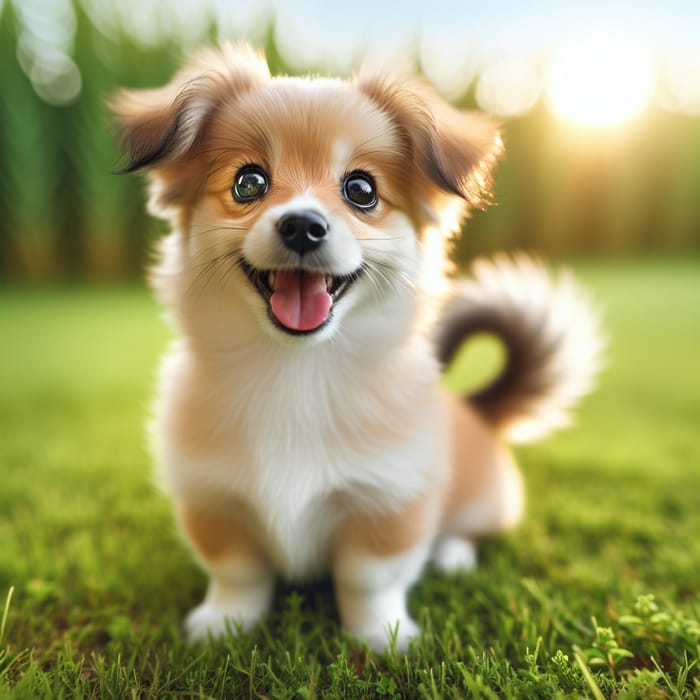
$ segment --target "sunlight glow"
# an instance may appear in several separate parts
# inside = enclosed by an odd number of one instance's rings
[[[617,125],[637,115],[650,100],[654,86],[654,72],[651,59],[639,48],[612,37],[593,36],[563,48],[552,56],[547,77],[547,97],[550,107],[555,114],[578,125],[589,127],[608,127]]]

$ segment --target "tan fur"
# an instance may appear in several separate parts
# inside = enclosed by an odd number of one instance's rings
[[[170,384],[168,396],[160,412],[164,427],[172,437],[178,448],[193,459],[204,460],[214,455],[232,451],[240,452],[245,449],[245,443],[239,431],[221,425],[220,416],[223,409],[222,402],[225,392],[214,368],[207,363],[193,363],[189,362],[180,364],[178,371],[182,381]]]
[[[443,522],[448,523],[466,505],[475,501],[484,492],[495,469],[500,462],[510,461],[504,448],[486,423],[459,398],[444,393],[444,399],[448,406],[451,433],[455,438],[452,442],[451,471],[443,511]]]
[[[426,533],[436,529],[441,489],[426,492],[420,499],[403,505],[400,509],[379,515],[357,515],[349,517],[340,529],[335,542],[336,549],[360,549],[374,556],[389,556],[400,554],[425,539]]]
[[[217,193],[228,216],[238,218],[246,208],[236,204],[229,195],[230,185],[237,170],[247,162],[259,163],[275,174],[266,200],[269,205],[285,201],[300,191],[310,190],[332,209],[344,212],[337,199],[337,182],[341,174],[331,170],[333,148],[340,138],[347,142],[352,156],[346,167],[347,171],[367,166],[371,157],[372,170],[388,204],[373,216],[373,227],[382,221],[392,206],[405,205],[404,166],[400,141],[395,129],[385,116],[374,110],[366,97],[349,91],[343,84],[330,81],[318,91],[304,95],[295,94],[295,84],[273,84],[241,97],[233,108],[223,109],[214,121],[205,137],[204,149],[216,154],[209,171],[206,186],[207,193]],[[358,129],[354,115],[357,111],[367,114],[367,118]],[[368,119],[374,135],[368,139]],[[274,133],[275,141],[267,141],[265,136]]]
[[[178,505],[178,515],[181,526],[198,555],[204,560],[214,565],[218,562],[236,559],[263,562],[265,558],[263,551],[250,532],[249,514],[242,505],[235,509],[230,508],[223,512],[212,509],[211,505],[206,506],[183,502]]]
[[[449,105],[425,82],[416,78],[397,80],[367,73],[358,80],[358,88],[382,106],[393,118],[403,136],[415,167],[411,171],[410,190],[422,194],[411,202],[413,216],[419,228],[436,223],[441,227],[453,228],[466,213],[466,205],[481,206],[486,202],[491,188],[491,171],[502,150],[502,145],[496,124],[482,115],[457,111]],[[463,200],[455,218],[454,194]]]
[[[386,556],[398,554],[417,543],[440,524],[444,528],[450,529],[460,513],[471,504],[477,502],[493,484],[494,477],[501,469],[516,469],[513,459],[484,421],[458,398],[448,394],[443,394],[453,439],[449,473],[442,478],[436,473],[433,488],[416,501],[404,504],[401,508],[382,515],[358,515],[350,518],[339,534],[338,546],[364,547],[371,554]],[[501,514],[496,504],[488,529],[500,529],[499,522]],[[464,536],[480,536],[482,532],[463,531]]]

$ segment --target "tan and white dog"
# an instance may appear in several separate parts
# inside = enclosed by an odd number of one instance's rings
[[[203,51],[163,89],[120,92],[111,102],[129,158],[125,171],[147,169],[152,177],[151,211],[170,220],[173,231],[162,243],[151,281],[180,335],[163,364],[154,431],[163,478],[174,499],[182,532],[212,579],[205,601],[190,613],[185,623],[191,639],[224,633],[227,619],[248,628],[269,610],[277,575],[295,581],[332,574],[342,623],[349,632],[380,650],[396,628],[400,648],[418,631],[405,606],[407,591],[430,559],[444,570],[474,566],[476,538],[516,525],[524,511],[521,477],[502,440],[533,438],[565,422],[567,409],[588,387],[597,367],[600,346],[595,313],[568,276],[553,284],[542,267],[524,258],[477,262],[474,278],[452,288],[441,311],[435,312],[435,290],[447,282],[444,273],[444,240],[471,206],[482,204],[489,193],[490,171],[502,149],[496,126],[483,116],[456,111],[420,80],[361,75],[353,81],[312,78],[271,77],[264,59],[245,46]],[[508,351],[504,372],[489,387],[463,401],[440,389],[441,370],[465,337],[481,330],[499,335]]]

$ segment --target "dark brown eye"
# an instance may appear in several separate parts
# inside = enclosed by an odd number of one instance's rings
[[[242,168],[236,175],[232,189],[232,194],[235,200],[241,203],[248,203],[260,198],[267,192],[268,186],[268,178],[263,169],[255,165],[250,165]]]
[[[360,171],[354,171],[345,177],[343,184],[343,192],[345,199],[353,205],[361,209],[369,209],[375,206],[377,202],[377,198],[376,189],[373,178],[367,173]]]

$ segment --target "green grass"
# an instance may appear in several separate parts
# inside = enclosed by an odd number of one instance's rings
[[[526,521],[514,534],[482,544],[480,566],[474,574],[446,577],[429,570],[409,598],[423,631],[408,654],[375,655],[340,633],[329,582],[301,589],[280,586],[271,618],[249,635],[220,642],[209,648],[187,648],[178,630],[183,615],[201,597],[206,582],[175,535],[168,504],[153,485],[144,432],[157,358],[168,337],[150,297],[141,290],[0,291],[0,698],[71,697],[466,697],[570,697],[671,698],[700,696],[700,438],[700,261],[583,264],[578,271],[604,307],[611,344],[599,390],[582,404],[578,426],[535,446],[519,449],[530,496]]]

